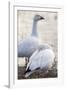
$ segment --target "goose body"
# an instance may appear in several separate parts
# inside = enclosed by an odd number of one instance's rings
[[[18,46],[18,56],[21,57],[28,57],[28,59],[37,48],[39,44],[39,42],[37,38],[35,37],[29,36],[31,37],[29,37],[26,39],[21,41]]]
[[[37,22],[40,20],[45,19],[39,15],[35,15],[33,19],[33,26],[31,35],[25,39],[20,41],[18,44],[18,57],[28,57],[28,59],[37,48],[39,44],[39,42],[37,30]]]
[[[47,46],[43,45],[39,47],[32,55],[29,60],[29,63],[27,65],[25,77],[27,77],[37,69],[45,69],[43,70],[48,71],[49,68],[51,68],[54,61],[55,56],[54,53],[51,48],[50,48]]]

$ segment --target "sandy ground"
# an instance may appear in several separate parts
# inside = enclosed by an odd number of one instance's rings
[[[42,43],[46,43],[50,45],[52,48],[55,54],[56,58],[55,57],[55,62],[51,70],[49,70],[49,72],[45,75],[44,76],[44,71],[42,70],[37,71],[31,75],[29,75],[31,76],[27,78],[46,78],[57,77],[57,72],[58,72],[57,68],[58,56],[58,49],[57,45],[58,47],[57,38],[57,33],[58,35],[57,30],[57,13],[55,12],[42,12],[28,11],[18,11],[17,13],[18,19],[17,17],[18,21],[18,28],[17,26],[18,30],[18,35],[17,33],[18,37],[18,41],[22,40],[22,39],[27,37],[30,36],[32,30],[32,26],[33,20],[34,15],[38,14],[44,17],[46,19],[43,21],[39,21],[37,27],[37,29],[39,37],[42,41]],[[25,79],[24,75],[25,69],[25,59],[23,58],[18,58],[18,79]]]

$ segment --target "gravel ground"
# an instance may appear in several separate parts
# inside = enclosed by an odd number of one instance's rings
[[[48,70],[48,73],[45,74],[43,69],[41,70],[35,70],[37,71],[32,74],[27,78],[25,78],[25,74],[24,74],[26,67],[19,67],[18,65],[18,79],[27,79],[40,78],[56,78],[58,76],[57,73],[57,62],[55,61],[53,66],[52,66],[51,70]]]

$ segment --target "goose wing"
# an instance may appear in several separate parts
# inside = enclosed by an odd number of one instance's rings
[[[40,50],[42,51],[37,50],[33,53],[29,60],[29,62],[27,66],[28,69],[28,67],[32,70],[34,70],[40,67],[41,68],[47,68],[52,66],[52,64],[54,61],[55,56],[53,51],[50,49],[46,49],[44,50]]]
[[[36,59],[38,59],[34,56],[37,56],[38,52],[38,50],[36,50],[32,55],[30,58],[28,63],[27,66],[26,71],[29,67],[32,71],[32,67],[34,67],[33,64],[36,63]]]

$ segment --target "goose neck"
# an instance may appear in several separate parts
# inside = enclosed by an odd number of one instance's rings
[[[34,19],[33,23],[32,32],[32,36],[36,36],[37,37],[38,36],[37,29],[37,23]]]

